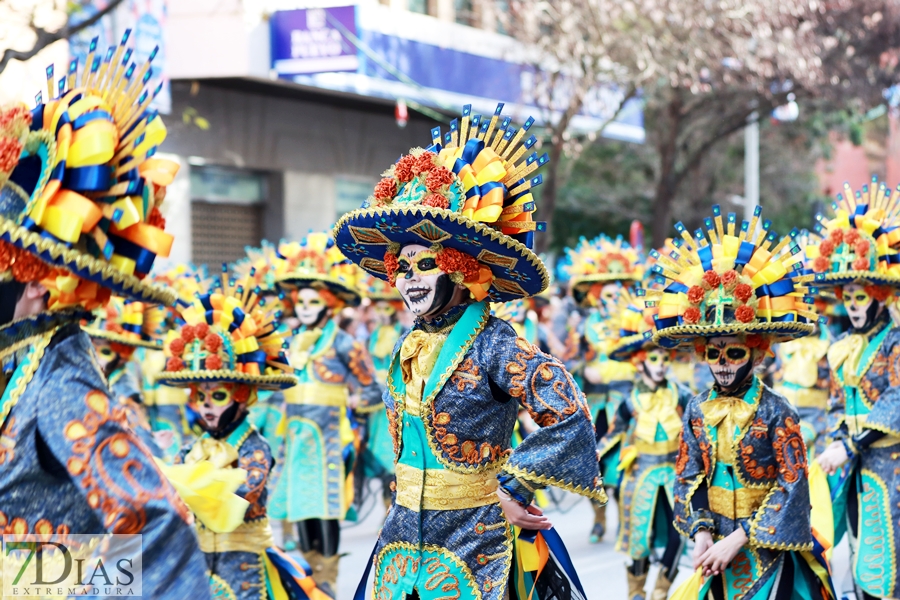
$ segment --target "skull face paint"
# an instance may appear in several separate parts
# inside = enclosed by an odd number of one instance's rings
[[[859,330],[868,328],[875,320],[879,314],[881,309],[881,304],[867,293],[864,286],[857,283],[851,283],[843,288],[840,300],[842,301],[847,312],[850,321],[853,328]]]
[[[709,339],[706,348],[706,360],[716,381],[720,387],[727,390],[734,389],[743,384],[752,373],[753,365],[753,351],[745,345],[742,339],[736,336],[720,336]]]
[[[211,432],[221,429],[233,421],[237,414],[240,407],[234,397],[232,387],[222,382],[203,382],[191,388],[190,401],[191,406],[201,417],[200,423],[203,429]]]
[[[411,313],[418,317],[426,317],[440,315],[451,301],[456,287],[450,279],[449,275],[443,272],[437,265],[436,254],[429,248],[416,244],[403,247],[398,258],[399,263],[395,285],[397,289]]]
[[[654,348],[646,351],[646,358],[639,363],[639,368],[643,376],[648,384],[652,382],[654,385],[650,387],[656,387],[666,381],[670,359],[670,352],[661,348]]]
[[[92,340],[98,359],[99,365],[104,375],[109,378],[119,365],[120,359],[119,355],[115,352],[108,341],[102,339],[94,338]]]
[[[301,324],[307,327],[313,327],[320,324],[324,321],[329,308],[327,304],[317,290],[308,287],[298,290],[297,294],[297,298],[294,309],[295,313]]]

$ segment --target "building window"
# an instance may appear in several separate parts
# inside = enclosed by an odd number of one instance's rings
[[[335,205],[335,210],[336,220],[348,212],[360,208],[363,204],[372,194],[376,182],[366,178],[358,178],[343,176],[338,176],[335,180],[335,190],[336,194]]]
[[[262,237],[262,217],[268,190],[266,174],[218,166],[192,166],[190,174],[191,193],[192,259],[194,263],[208,265],[214,273],[223,262],[230,262],[245,256],[245,246],[258,246]]]
[[[455,18],[456,22],[462,24],[474,27],[478,27],[478,16],[476,13],[475,4],[473,0],[454,0],[455,8]]]
[[[407,7],[409,11],[424,14],[429,14],[428,7],[429,3],[428,0],[407,0]]]

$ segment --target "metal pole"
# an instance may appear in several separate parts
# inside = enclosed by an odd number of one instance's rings
[[[748,117],[745,129],[745,154],[744,177],[745,181],[744,194],[744,218],[749,221],[752,217],[755,209],[759,202],[759,130],[758,113],[754,112]]]

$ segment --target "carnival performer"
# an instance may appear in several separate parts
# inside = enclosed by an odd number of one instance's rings
[[[150,157],[165,137],[166,129],[156,112],[146,110],[152,95],[146,89],[151,65],[128,65],[133,51],[127,47],[130,29],[103,62],[96,52],[97,38],[92,41],[85,72],[79,73],[74,60],[67,75],[56,83],[52,66],[48,68],[46,104],[40,94],[33,110],[16,104],[0,109],[0,272],[5,283],[0,284],[0,362],[3,366],[0,409],[0,525],[17,535],[138,534],[142,536],[142,592],[147,598],[209,598],[204,562],[190,525],[191,514],[157,467],[149,451],[129,426],[124,408],[111,397],[90,340],[78,324],[107,303],[112,294],[148,303],[172,303],[172,293],[143,282],[157,255],[167,255],[172,242],[160,210],[166,187],[173,179],[178,164]]]
[[[592,240],[581,239],[574,249],[568,249],[560,269],[569,282],[569,292],[576,305],[588,315],[582,324],[571,324],[566,340],[567,352],[565,356],[567,367],[579,376],[589,404],[598,440],[609,430],[618,407],[630,395],[636,374],[634,366],[629,362],[612,361],[608,359],[609,343],[618,333],[610,325],[622,291],[640,282],[644,274],[644,263],[639,253],[620,237],[613,240],[603,234]],[[590,543],[599,543],[606,533],[606,505],[594,502],[594,522],[589,539]],[[618,465],[620,446],[617,441],[604,455],[600,468],[602,473],[615,473]],[[615,492],[615,478],[607,477],[608,492]]]
[[[194,299],[190,305],[180,308],[182,326],[168,334],[165,347],[167,366],[157,377],[160,384],[188,389],[192,407],[200,416],[199,425],[205,432],[191,445],[181,450],[178,461],[187,469],[168,469],[174,481],[190,491],[187,497],[204,499],[197,503],[187,501],[197,516],[197,534],[209,571],[209,581],[213,597],[243,600],[302,598],[328,598],[314,586],[305,566],[291,559],[275,546],[267,515],[268,477],[274,462],[268,443],[248,420],[248,409],[256,402],[259,390],[282,390],[298,383],[286,355],[288,345],[278,328],[278,312],[259,305],[260,290],[253,278],[231,279],[223,272],[221,282]],[[237,482],[234,493],[242,501],[209,486],[208,481]]]
[[[834,217],[821,219],[821,243],[807,247],[812,263],[812,285],[833,290],[849,316],[851,329],[830,346],[827,356],[831,371],[830,432],[834,440],[817,459],[827,473],[834,474],[844,466],[835,490],[835,538],[839,539],[846,526],[853,552],[852,571],[858,594],[865,598],[888,598],[900,595],[900,586],[895,558],[900,550],[900,496],[897,489],[897,460],[900,450],[900,362],[900,332],[891,319],[889,308],[900,285],[900,268],[895,259],[900,248],[897,210],[900,205],[900,188],[892,192],[874,179],[855,194],[846,183],[843,195],[838,196]]]
[[[290,343],[291,364],[299,376],[299,385],[285,391],[287,423],[284,468],[273,496],[270,512],[273,517],[297,524],[300,549],[312,568],[316,584],[330,595],[335,591],[338,572],[340,524],[352,502],[351,468],[344,464],[343,450],[353,439],[347,411],[351,391],[360,396],[359,406],[375,406],[381,394],[367,349],[337,325],[342,307],[359,305],[360,297],[356,287],[357,268],[342,255],[328,234],[314,231],[299,243],[281,243],[278,250],[283,260],[276,270],[278,284],[289,291],[301,326]]]
[[[651,600],[665,600],[678,570],[678,563],[684,548],[684,539],[673,526],[673,494],[675,479],[675,462],[678,452],[683,412],[692,395],[687,388],[668,378],[672,351],[658,347],[653,341],[654,319],[658,309],[653,301],[646,307],[644,289],[620,292],[619,307],[612,318],[619,331],[609,353],[609,360],[630,362],[638,373],[632,391],[618,406],[609,431],[598,443],[598,455],[601,460],[616,446],[622,445],[619,469],[623,474],[619,495],[619,529],[616,550],[629,556],[631,563],[627,568],[628,600],[644,600],[651,556],[655,548],[664,548]]]
[[[549,279],[541,260],[530,250],[538,224],[532,220],[534,201],[529,189],[541,180],[532,174],[547,158],[523,156],[537,138],[523,140],[533,118],[518,130],[500,115],[502,104],[490,119],[471,115],[468,105],[444,138],[436,127],[430,147],[414,149],[387,170],[365,207],[342,217],[333,230],[339,249],[362,268],[396,286],[417,322],[395,347],[384,396],[396,452],[396,498],[379,537],[372,563],[375,598],[410,596],[433,600],[451,589],[461,600],[494,600],[528,594],[530,589],[508,585],[535,576],[513,560],[514,533],[510,524],[551,536],[549,521],[531,503],[536,490],[552,485],[604,502],[589,412],[582,394],[563,364],[519,337],[508,323],[490,316],[489,301],[502,302],[535,295],[545,288]],[[511,452],[510,443],[519,406],[524,406],[541,427]],[[535,593],[540,597],[545,579],[539,576]]]
[[[131,358],[138,347],[156,349],[162,349],[164,308],[113,296],[104,308],[100,309],[101,315],[83,330],[91,337],[101,370],[106,378],[113,398],[125,407],[129,425],[155,457],[162,457],[162,452],[153,435],[146,407],[143,403],[140,366]]]
[[[360,277],[360,290],[371,302],[368,308],[370,332],[368,340],[368,349],[373,361],[376,379],[381,388],[385,390],[392,355],[395,345],[405,330],[399,320],[399,316],[405,309],[402,298],[395,288],[390,286],[384,281],[366,273]],[[367,408],[366,439],[365,451],[363,453],[363,474],[366,479],[373,478],[379,479],[382,484],[382,497],[385,509],[389,510],[392,504],[395,474],[394,465],[394,449],[387,412],[383,403],[379,402]]]
[[[658,306],[656,342],[663,347],[691,347],[708,362],[716,385],[691,400],[684,413],[682,436],[675,468],[674,525],[681,534],[695,539],[694,566],[707,578],[697,597],[729,600],[747,598],[834,598],[830,578],[821,553],[814,554],[806,451],[797,412],[784,397],[767,388],[753,371],[775,344],[811,334],[817,315],[812,310],[813,300],[796,280],[802,274],[803,258],[789,236],[781,238],[769,230],[769,222],[761,224],[759,207],[750,222],[739,223],[732,212],[725,223],[717,205],[705,228],[690,236],[680,222],[675,226],[679,236],[672,258],[660,258],[653,270],[668,280],[668,285],[655,301]]]
[[[166,358],[162,348],[149,348],[139,347],[135,353],[137,362],[140,366],[142,392],[152,431],[161,450],[165,463],[172,463],[180,451],[193,437],[187,404],[188,399],[185,389],[159,385],[155,377],[165,368]],[[170,289],[177,295],[177,305],[189,305],[197,294],[211,283],[205,268],[180,264],[152,277],[155,283]],[[177,328],[181,319],[179,310],[170,306],[166,311],[163,327],[163,331],[169,331]]]

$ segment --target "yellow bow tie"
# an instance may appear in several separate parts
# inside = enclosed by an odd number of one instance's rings
[[[202,436],[194,445],[188,454],[185,458],[185,464],[195,464],[205,460],[210,462],[214,467],[222,469],[231,466],[238,458],[238,453],[236,449],[225,441],[212,438],[207,436]]]
[[[297,371],[303,370],[309,361],[311,349],[322,335],[322,330],[318,328],[301,332],[296,335],[292,341],[290,358],[292,367]]]
[[[699,404],[704,416],[704,421],[707,426],[716,427],[728,418],[731,426],[729,433],[733,435],[735,430],[743,430],[756,413],[757,405],[745,402],[742,398],[726,397],[719,397]]]
[[[851,334],[832,344],[827,353],[829,365],[836,373],[843,364],[843,376],[845,384],[855,386],[858,382],[858,371],[861,358],[864,351],[868,344],[868,337],[864,334]]]

